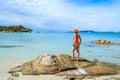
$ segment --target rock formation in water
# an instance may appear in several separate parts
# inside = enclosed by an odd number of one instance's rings
[[[120,43],[113,42],[105,40],[97,40],[95,41],[90,41],[90,43],[94,44],[107,45],[120,45]]]

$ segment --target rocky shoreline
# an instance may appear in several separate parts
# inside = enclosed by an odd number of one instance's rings
[[[120,74],[120,66],[107,63],[97,61],[95,62],[87,60],[81,57],[80,56],[79,61],[75,61],[71,60],[71,56],[65,54],[62,54],[58,55],[42,55],[33,60],[32,60],[28,62],[26,62],[21,65],[15,67],[8,71],[9,74],[11,74],[11,76],[15,77],[19,77],[19,73],[22,73],[24,75],[50,75],[61,76],[68,80],[82,80],[86,79],[86,80],[90,78],[91,79],[96,80],[95,77],[106,76],[115,75]],[[120,79],[120,78],[117,78],[119,79],[115,79],[118,80]]]

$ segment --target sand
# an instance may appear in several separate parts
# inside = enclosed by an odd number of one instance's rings
[[[53,75],[23,75],[21,73],[19,77],[10,77],[13,78],[15,80],[68,80],[70,79],[65,79],[65,77],[61,77]],[[118,75],[110,75],[106,76],[92,77],[87,77],[83,79],[80,80],[120,80],[120,74],[116,74]],[[2,79],[2,80],[6,80],[11,76],[7,77],[6,79]],[[1,80],[1,79],[0,78],[0,80]]]
[[[11,77],[15,80],[64,80],[64,77],[54,76],[56,75],[21,75],[21,73],[19,77]],[[9,78],[8,76],[7,80]]]

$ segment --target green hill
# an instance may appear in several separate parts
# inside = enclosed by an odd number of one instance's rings
[[[17,26],[0,26],[0,32],[32,32],[32,30],[24,27],[25,26],[19,25]]]

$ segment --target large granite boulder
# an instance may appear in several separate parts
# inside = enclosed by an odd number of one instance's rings
[[[71,63],[70,56],[62,54],[57,56],[50,55],[40,56],[34,60],[33,60],[29,62],[27,62],[22,65],[21,66],[21,71],[24,75],[39,74],[51,74],[56,73],[63,70],[73,69],[76,68],[76,67],[72,61]]]
[[[95,62],[89,61],[85,59],[80,57],[78,61],[75,61],[71,60],[71,56],[63,54],[61,54],[56,56],[54,55],[46,55],[40,56],[33,60],[22,64],[22,65],[18,67],[18,70],[17,67],[10,70],[9,73],[12,72],[10,73],[18,72],[16,71],[22,72],[23,75],[33,75],[48,74],[55,74],[61,76],[66,76],[64,75],[70,76],[74,76],[72,75],[76,76],[85,75],[83,76],[90,75],[104,75],[115,74],[120,73],[120,68],[118,67],[105,64],[99,62]]]

